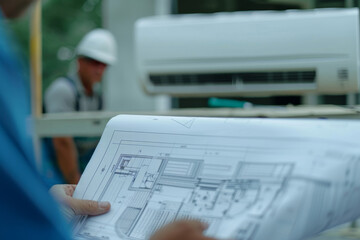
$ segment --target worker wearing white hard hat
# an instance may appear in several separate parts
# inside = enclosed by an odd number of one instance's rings
[[[114,38],[112,34],[108,31],[104,29],[95,29],[89,33],[84,37],[80,43],[77,48],[77,55],[89,57],[98,61],[106,64],[111,65],[116,61],[116,43]]]
[[[56,79],[45,92],[45,109],[46,113],[74,112],[79,111],[95,111],[102,110],[102,97],[100,92],[94,88],[101,82],[105,71],[108,66],[114,64],[117,58],[116,53],[116,42],[111,32],[105,29],[95,29],[85,35],[76,48],[76,57],[77,69],[76,73]],[[98,139],[62,137],[52,139],[54,150],[53,158],[55,158],[63,179],[67,183],[77,183],[80,178],[81,173],[90,157],[97,144]]]

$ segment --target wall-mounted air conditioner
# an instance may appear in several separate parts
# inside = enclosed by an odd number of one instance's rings
[[[217,96],[226,95],[266,95],[299,94],[313,92],[327,94],[341,94],[359,91],[359,16],[358,9],[317,9],[315,10],[295,10],[279,12],[274,11],[256,12],[245,12],[187,15],[175,15],[144,18],[137,22],[135,31],[136,47],[136,55],[139,77],[146,91],[153,94],[163,93],[180,96],[189,95]]]

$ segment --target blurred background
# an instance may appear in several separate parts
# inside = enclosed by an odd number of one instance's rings
[[[75,48],[83,36],[92,29],[102,26],[102,0],[80,0],[74,1],[68,0],[64,1],[58,0],[43,0],[42,13],[42,25],[43,37],[42,41],[43,53],[43,92],[48,87],[50,83],[58,77],[65,75],[68,71],[71,62],[75,56]],[[29,57],[29,26],[30,10],[26,16],[10,23],[22,48],[20,53],[28,59]]]
[[[43,0],[42,16],[43,64],[43,92],[52,81],[60,76],[66,75],[73,59],[75,47],[83,35],[92,29],[98,27],[105,27],[114,33],[119,45],[118,50],[119,60],[115,66],[109,69],[103,84],[103,90],[105,98],[105,108],[109,111],[150,111],[168,108],[180,108],[207,107],[209,97],[186,97],[148,96],[143,92],[137,79],[134,63],[133,41],[133,25],[137,19],[148,16],[170,14],[207,13],[258,10],[277,10],[298,9],[359,7],[360,1],[356,0],[199,0],[195,1],[187,0],[81,0],[74,1],[67,0]],[[246,97],[236,96],[228,99],[244,100],[255,104],[266,105],[333,104],[340,105],[359,104],[359,95],[350,95],[283,96],[255,97]],[[11,23],[11,25],[22,47],[22,54],[28,57],[29,16]],[[133,104],[127,105],[129,101]]]
[[[264,10],[282,11],[292,9],[341,8],[351,8],[360,6],[360,0],[195,0],[65,0],[42,0],[42,71],[43,83],[42,88],[43,92],[57,77],[66,75],[70,69],[74,67],[75,49],[80,40],[86,33],[95,28],[102,27],[109,29],[115,36],[118,46],[118,62],[107,70],[102,88],[104,99],[105,110],[115,112],[134,112],[145,111],[149,112],[163,110],[189,108],[207,108],[210,96],[204,97],[177,97],[165,95],[147,95],[143,90],[139,82],[135,64],[134,41],[134,24],[138,19],[149,16],[173,14],[188,14]],[[339,105],[356,105],[360,103],[359,94],[352,94],[342,95],[325,95],[309,94],[305,95],[248,97],[238,96],[227,97],[227,99],[245,101],[257,105],[267,105],[272,106],[332,104]],[[10,23],[21,46],[20,50],[25,59],[29,59],[29,30],[30,10],[27,16]],[[317,239],[345,239],[339,236],[336,231],[318,237]],[[42,134],[51,137],[53,126],[46,126],[50,134]],[[360,239],[355,235],[346,239]],[[95,120],[93,125],[100,125]]]

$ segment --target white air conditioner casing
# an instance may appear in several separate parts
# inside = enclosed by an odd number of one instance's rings
[[[141,19],[136,23],[135,32],[136,60],[140,79],[146,91],[153,94],[168,94],[176,96],[220,96],[231,95],[242,96],[298,94],[308,93],[341,94],[359,91],[359,16],[358,9],[328,9],[252,12],[219,13],[214,14],[175,15],[152,17]]]

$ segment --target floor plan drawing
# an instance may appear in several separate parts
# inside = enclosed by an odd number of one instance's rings
[[[239,128],[236,120],[228,121],[218,120],[223,126],[222,134],[228,129],[228,135],[204,134],[203,127],[197,132],[198,124],[205,119],[188,122],[189,118],[180,119],[176,123],[173,118],[160,117],[151,119],[158,128],[155,132],[153,127],[132,127],[130,121],[125,130],[108,127],[94,155],[77,188],[76,197],[110,202],[112,206],[109,213],[95,217],[78,217],[74,233],[75,239],[147,239],[152,233],[168,223],[182,219],[195,219],[208,223],[209,227],[204,234],[211,236],[243,240],[258,240],[267,239],[270,231],[275,240],[301,239],[339,223],[339,219],[350,219],[359,214],[352,208],[360,199],[360,182],[356,176],[356,171],[360,171],[360,154],[357,143],[345,142],[346,138],[318,138],[316,131],[330,132],[320,124],[308,131],[307,123],[299,122],[291,123],[287,131],[279,133],[276,128],[282,129],[284,124],[276,121],[268,129],[264,128],[268,121],[256,121],[246,120]],[[252,125],[261,130],[259,135],[247,132]],[[179,121],[191,127],[191,132],[182,133],[183,126]],[[294,126],[303,126],[305,130],[298,132],[292,132]],[[162,129],[164,120],[172,129]],[[176,125],[180,131],[175,133]]]
[[[125,204],[120,200],[132,194],[131,200],[120,215],[116,221],[116,232],[119,236],[134,239],[143,239],[163,225],[178,219],[198,219],[209,224],[208,232],[214,234],[223,219],[230,218],[242,214],[253,207],[252,215],[257,218],[261,218],[272,204],[292,170],[293,165],[284,163],[273,164],[265,163],[253,163],[239,162],[233,175],[225,179],[219,179],[215,180],[210,177],[220,168],[226,168],[226,165],[205,164],[203,160],[197,159],[183,159],[166,157],[162,158],[149,156],[135,155],[121,155],[99,200],[115,198],[113,202]],[[106,196],[115,194],[117,196]]]

